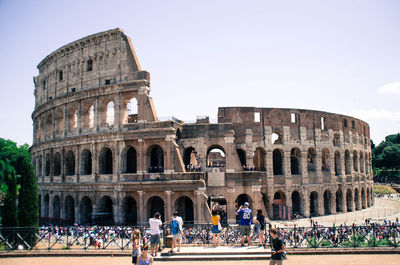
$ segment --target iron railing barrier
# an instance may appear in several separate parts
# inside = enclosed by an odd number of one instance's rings
[[[150,236],[149,226],[49,226],[43,226],[38,228],[22,228],[18,227],[0,228],[0,250],[15,250],[19,249],[52,250],[100,250],[104,249],[113,250],[132,250],[131,236],[134,229],[140,229],[142,237],[142,244],[148,243]],[[353,248],[362,247],[367,248],[388,247],[399,248],[400,226],[396,224],[386,225],[371,224],[363,226],[324,226],[277,228],[278,234],[284,241],[287,248]],[[212,243],[211,224],[187,224],[183,226],[182,237],[182,244],[201,245],[208,245]],[[231,245],[240,244],[240,235],[238,225],[224,225],[220,236],[222,245]],[[161,246],[165,246],[170,229],[170,223],[165,223],[161,231],[163,241]],[[266,228],[265,235],[265,244],[270,245],[271,239]],[[252,234],[251,239],[252,244],[259,244],[257,235]]]

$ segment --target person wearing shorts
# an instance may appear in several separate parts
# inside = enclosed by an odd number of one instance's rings
[[[177,252],[180,252],[181,243],[183,227],[183,221],[181,217],[179,215],[178,217],[178,212],[174,212],[174,216],[172,217],[171,226],[171,234],[173,235],[173,239],[172,246],[170,252],[171,255],[174,251],[175,246],[178,244],[178,248]]]
[[[251,234],[251,229],[252,211],[249,207],[249,203],[245,202],[243,206],[241,205],[236,214],[240,216],[240,221],[239,226],[241,237],[241,246],[244,246],[244,242],[246,236],[248,240],[248,245],[249,247],[251,243],[250,232]]]
[[[212,228],[212,239],[213,247],[215,247],[215,237],[217,237],[217,244],[219,247],[220,243],[220,233],[221,231],[219,230],[220,216],[216,210],[213,210],[211,214]]]
[[[157,255],[160,244],[160,235],[161,231],[160,229],[162,225],[162,221],[160,220],[161,216],[159,212],[155,213],[154,218],[150,218],[149,220],[150,228],[150,232],[151,236],[150,238],[151,252],[152,256],[156,257]]]

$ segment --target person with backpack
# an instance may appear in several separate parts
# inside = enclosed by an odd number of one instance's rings
[[[278,237],[276,228],[271,228],[270,231],[270,235],[272,238],[272,243],[271,241],[272,249],[273,250],[271,254],[270,265],[282,265],[283,263],[284,258],[286,254],[285,252],[286,250],[283,240],[279,237]]]
[[[269,222],[268,218],[266,218],[263,214],[261,209],[257,210],[257,214],[254,218],[253,220],[255,224],[254,233],[254,234],[258,235],[259,239],[259,247],[263,246],[265,249],[265,238],[264,236],[266,224],[267,223]]]
[[[173,235],[173,239],[172,246],[170,252],[170,254],[174,253],[174,249],[177,244],[178,244],[178,248],[177,252],[180,252],[182,236],[183,226],[183,220],[179,215],[178,217],[178,212],[174,212],[171,223],[171,234]]]

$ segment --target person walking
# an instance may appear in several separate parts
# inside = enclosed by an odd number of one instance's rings
[[[250,228],[252,217],[252,211],[249,207],[249,203],[245,202],[243,206],[241,205],[236,214],[240,216],[240,221],[239,225],[241,237],[241,246],[244,246],[245,235],[246,236],[248,240],[248,246],[252,245],[251,244],[250,231],[251,233],[251,226]]]
[[[146,245],[145,244],[142,248],[141,254],[137,259],[137,263],[140,265],[153,265],[153,262],[154,260],[152,256],[148,255],[148,246]]]
[[[277,231],[275,228],[271,228],[270,231],[270,235],[272,238],[272,248],[273,250],[271,256],[270,263],[268,264],[273,265],[283,265],[284,253],[286,250],[285,246],[282,239],[281,238],[277,236]]]
[[[132,239],[133,250],[132,253],[132,262],[133,264],[137,264],[138,257],[140,256],[140,231],[137,229],[136,228],[133,232],[132,236],[131,240]]]
[[[217,236],[217,246],[221,245],[220,244],[220,238],[221,226],[220,221],[221,217],[220,216],[216,210],[212,210],[211,214],[212,230],[212,243],[214,248],[215,246],[215,239]]]
[[[173,235],[173,239],[172,246],[170,252],[170,254],[174,253],[174,249],[177,244],[178,244],[178,248],[177,252],[180,252],[182,235],[183,227],[183,220],[179,215],[178,217],[178,212],[174,212],[171,223],[171,234]]]
[[[150,218],[149,220],[150,228],[150,232],[151,236],[150,238],[151,252],[152,256],[156,257],[159,249],[160,243],[160,236],[162,224],[162,221],[160,220],[161,216],[159,212],[155,213],[154,218]]]
[[[254,233],[258,235],[259,239],[259,247],[263,246],[265,249],[265,237],[264,237],[266,222],[267,224],[268,220],[263,214],[261,209],[257,210],[257,214],[254,218],[253,220],[255,224]],[[257,230],[257,234],[256,232]]]

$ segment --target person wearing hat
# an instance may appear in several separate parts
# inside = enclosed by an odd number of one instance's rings
[[[248,239],[248,246],[250,246],[251,242],[250,234],[251,230],[252,211],[249,207],[249,203],[245,201],[244,205],[241,205],[236,214],[240,216],[240,221],[239,225],[241,237],[241,246],[244,246],[244,241],[246,235]]]

